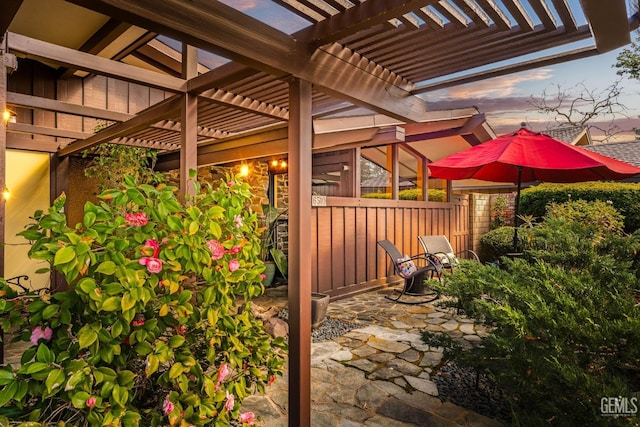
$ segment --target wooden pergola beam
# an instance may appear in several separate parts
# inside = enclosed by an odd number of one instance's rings
[[[145,110],[126,122],[121,123],[110,126],[94,135],[81,141],[78,141],[63,148],[59,151],[58,156],[63,157],[79,152],[98,144],[110,141],[115,138],[127,136],[131,133],[145,128],[158,121],[172,116],[179,112],[182,104],[182,96],[178,95],[174,95]]]
[[[37,60],[51,61],[65,66],[69,68],[74,68],[131,82],[173,92],[180,93],[186,91],[186,80],[100,57],[93,55],[14,33],[7,33],[9,51],[17,52]]]

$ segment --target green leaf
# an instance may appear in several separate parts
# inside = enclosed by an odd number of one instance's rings
[[[174,379],[176,378],[183,373],[184,369],[183,365],[179,362],[175,362],[171,367],[169,371],[169,377],[170,379]]]
[[[85,212],[83,220],[84,225],[88,228],[92,226],[95,223],[96,219],[96,214],[93,212]]]
[[[167,217],[167,221],[169,228],[173,231],[178,231],[182,230],[182,222],[179,217],[172,215]]]
[[[85,408],[86,406],[86,402],[91,396],[90,394],[85,391],[79,391],[70,395],[73,406],[79,409]]]
[[[145,369],[145,373],[148,378],[151,375],[155,372],[156,372],[159,366],[159,360],[158,356],[151,354],[150,353],[147,357],[147,361]]]
[[[89,294],[92,290],[96,288],[96,283],[94,279],[90,277],[84,277],[86,278],[82,278],[77,284],[77,288],[78,286],[84,293]]]
[[[45,381],[45,384],[49,393],[53,393],[53,390],[58,389],[64,382],[66,378],[64,370],[60,369],[55,369],[50,371]]]
[[[83,326],[78,333],[78,337],[79,343],[80,348],[86,348],[93,344],[97,340],[98,336],[97,332],[96,332],[87,325]]]
[[[65,387],[66,391],[75,389],[81,382],[87,378],[85,373],[81,370],[74,372],[69,378]]]
[[[47,320],[57,315],[60,307],[58,304],[51,304],[42,311],[42,315],[43,319]]]
[[[175,348],[179,347],[185,342],[185,338],[183,336],[177,335],[175,335],[171,337],[169,341],[169,345],[171,348]]]
[[[24,367],[24,373],[29,374],[31,374],[43,371],[49,368],[49,366],[47,363],[39,362],[35,362],[31,363],[26,365],[27,366],[23,365],[20,369],[21,372],[23,367]]]
[[[102,304],[101,309],[108,312],[110,311],[114,311],[120,308],[121,306],[121,298],[114,296],[106,299]]]
[[[123,294],[121,302],[121,307],[122,311],[126,311],[135,307],[136,303],[136,301],[132,296],[130,292],[127,292]]]
[[[0,386],[5,385],[14,380],[15,378],[15,374],[7,368],[3,368],[5,369],[0,369]]]
[[[194,235],[198,232],[199,228],[199,224],[197,222],[193,221],[189,224],[189,235]]]
[[[54,267],[59,265],[68,263],[74,259],[76,255],[75,248],[72,246],[66,246],[56,251],[54,258]]]
[[[112,275],[115,273],[116,269],[116,264],[112,261],[108,260],[103,262],[97,267],[96,272],[101,273],[107,275]]]
[[[49,364],[53,363],[55,360],[55,353],[48,348],[44,343],[40,343],[38,347],[36,355],[36,360],[39,362],[43,362]]]
[[[0,407],[4,407],[10,400],[14,398],[18,390],[18,386],[17,381],[13,381],[6,386],[0,393]]]
[[[141,192],[135,188],[131,188],[127,189],[127,196],[128,196],[130,200],[139,205],[145,205],[146,200],[145,199],[145,198]]]

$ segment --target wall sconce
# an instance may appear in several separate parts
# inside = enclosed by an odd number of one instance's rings
[[[278,174],[287,173],[288,171],[288,165],[286,159],[273,159],[269,164],[269,172],[272,174]]]
[[[9,189],[7,188],[5,188],[2,193],[2,196],[5,201],[6,201],[11,197],[11,193]]]
[[[247,164],[243,163],[240,167],[239,175],[243,177],[245,177],[249,175],[249,167]]]
[[[3,113],[3,120],[6,126],[9,123],[16,123],[16,113],[8,109],[5,109]]]

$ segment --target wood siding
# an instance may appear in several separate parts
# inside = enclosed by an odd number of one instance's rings
[[[378,240],[389,239],[404,253],[411,255],[420,254],[422,250],[417,239],[418,235],[441,234],[447,235],[457,253],[469,248],[469,210],[468,195],[457,197],[450,203],[380,200],[381,199],[327,198],[326,206],[313,208],[311,228],[313,291],[330,294],[333,298],[351,295],[398,281],[387,256],[377,244]]]

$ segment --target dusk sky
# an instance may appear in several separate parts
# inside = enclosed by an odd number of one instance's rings
[[[618,79],[614,65],[620,49],[597,56],[527,71],[420,95],[429,103],[429,109],[443,109],[475,106],[486,115],[489,124],[498,135],[517,130],[522,122],[526,122],[528,127],[535,131],[543,131],[556,125],[551,116],[541,116],[530,103],[532,97],[540,97],[544,91],[553,92],[557,86],[572,93],[578,93],[570,90],[581,84],[595,93],[602,92]],[[281,30],[290,34],[308,25],[306,21],[274,3],[264,0],[221,0],[225,3]],[[623,95],[617,100],[626,107],[627,118],[620,116],[615,122],[618,127],[626,131],[615,136],[611,141],[632,140],[636,137],[631,129],[640,127],[640,82],[622,78]],[[568,0],[578,25],[584,25],[586,21],[579,6],[579,0]],[[589,46],[594,43],[590,40],[585,42],[562,47],[560,51],[567,51],[582,47]],[[549,51],[528,57],[520,58],[515,62],[520,62],[535,57],[557,53],[557,51]],[[522,6],[533,16],[529,3],[525,1]],[[607,117],[601,126],[608,128],[611,118]],[[493,64],[488,68],[494,68],[508,63]],[[429,82],[416,82],[419,86]],[[633,39],[637,38],[638,34],[632,34]]]
[[[580,84],[597,93],[605,90],[620,77],[613,66],[620,49],[602,55],[531,70],[429,93],[424,96],[432,109],[443,109],[470,106],[475,106],[482,112],[486,114],[488,122],[497,134],[501,134],[517,130],[521,122],[526,122],[529,128],[536,131],[543,131],[555,125],[551,116],[541,116],[530,103],[532,97],[540,97],[545,90],[549,93],[555,93],[558,85],[569,92],[578,93],[570,90]],[[622,79],[623,94],[618,101],[629,109],[626,112],[628,119],[621,116],[616,120],[616,125],[628,131],[616,136],[613,140],[634,140],[634,135],[631,130],[635,127],[640,128],[640,82],[634,80]]]

